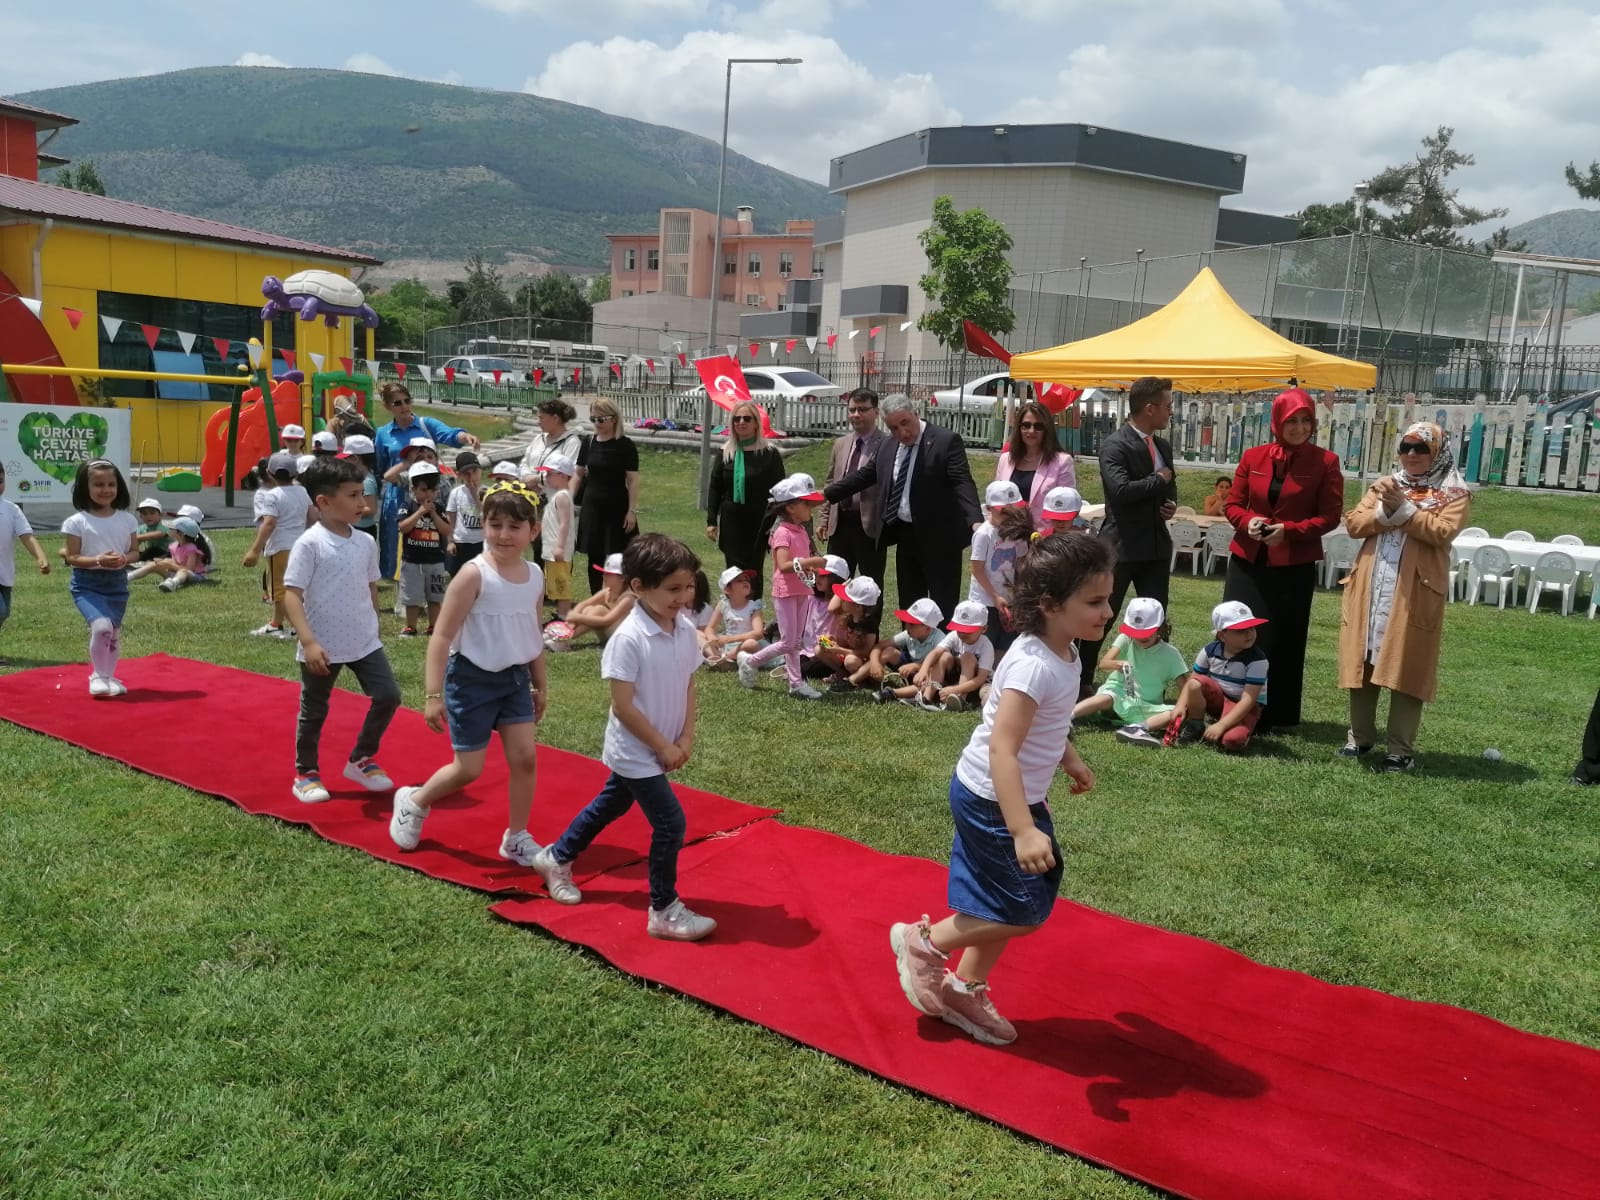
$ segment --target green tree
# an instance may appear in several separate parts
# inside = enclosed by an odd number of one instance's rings
[[[611,299],[612,280],[610,275],[601,275],[595,277],[591,282],[587,297],[591,304],[597,304]]]
[[[518,290],[513,300],[514,311],[542,324],[541,336],[550,336],[573,341],[587,341],[592,327],[593,304],[571,275],[557,272],[551,272],[525,282]]]
[[[465,263],[466,277],[462,282],[459,302],[455,304],[457,322],[464,323],[491,320],[515,314],[516,310],[506,292],[499,270],[486,261],[481,251],[473,251]],[[454,299],[454,285],[450,286]]]
[[[1507,215],[1504,208],[1478,210],[1460,203],[1457,190],[1448,186],[1449,176],[1460,168],[1474,165],[1475,157],[1452,148],[1453,128],[1440,125],[1434,134],[1422,138],[1422,149],[1411,162],[1383,169],[1368,182],[1369,201],[1389,211],[1379,214],[1379,232],[1402,241],[1454,248],[1469,248],[1473,245],[1459,230]]]
[[[86,159],[75,167],[69,166],[61,168],[50,181],[58,186],[100,196],[107,196],[107,191],[92,159]]]
[[[931,307],[918,319],[918,328],[934,333],[940,344],[948,349],[963,344],[963,320],[969,319],[991,334],[1006,334],[1014,329],[1015,319],[1010,304],[1011,267],[1007,258],[1014,241],[1004,226],[977,207],[958,213],[950,196],[939,196],[934,203],[931,225],[917,236],[928,258],[929,271],[917,281]]]
[[[447,299],[434,293],[416,278],[397,281],[385,290],[369,295],[368,301],[380,317],[380,338],[383,346],[424,350],[426,332],[429,328],[453,323],[454,317],[452,307]]]
[[[1586,170],[1580,173],[1575,163],[1569,163],[1565,169],[1566,180],[1582,199],[1600,200],[1600,162],[1591,162]]]
[[[1357,232],[1359,227],[1357,207],[1352,198],[1335,204],[1311,204],[1295,215],[1300,223],[1298,239],[1308,239],[1351,234]]]

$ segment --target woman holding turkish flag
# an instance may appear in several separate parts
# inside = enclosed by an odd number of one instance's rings
[[[727,435],[720,455],[714,461],[709,479],[706,535],[718,544],[728,566],[752,571],[752,597],[761,598],[762,566],[766,540],[763,528],[770,490],[785,477],[781,453],[765,439],[761,409],[751,400],[737,402],[731,410]]]

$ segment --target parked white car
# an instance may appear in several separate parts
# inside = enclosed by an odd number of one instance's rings
[[[500,385],[525,383],[526,374],[509,359],[492,356],[458,356],[448,360],[443,364],[443,368],[453,368],[455,381],[473,384],[495,385],[494,371],[500,371]]]
[[[843,394],[844,389],[812,371],[796,367],[772,366],[744,369],[744,377],[753,399],[770,409],[778,399],[785,401],[788,424],[798,426],[805,423],[803,411],[795,405],[817,400],[835,400]],[[678,393],[677,412],[679,421],[696,422],[701,419],[705,397],[703,384]]]
[[[960,387],[935,390],[930,401],[933,406],[965,412],[991,412],[1002,390],[1008,385],[1015,385],[1014,394],[1021,399],[1034,399],[1033,385],[1025,381],[1014,381],[1007,372],[997,372],[968,381]]]

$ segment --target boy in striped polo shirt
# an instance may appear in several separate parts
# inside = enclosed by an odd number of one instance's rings
[[[1265,653],[1256,646],[1256,628],[1266,622],[1240,601],[1224,601],[1212,610],[1212,626],[1217,638],[1201,649],[1195,659],[1193,673],[1181,691],[1163,743],[1168,746],[1181,746],[1204,740],[1227,752],[1244,751],[1267,703],[1268,662]],[[1212,724],[1205,724],[1205,717],[1215,718]]]

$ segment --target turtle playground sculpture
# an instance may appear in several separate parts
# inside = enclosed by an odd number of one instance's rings
[[[267,301],[261,312],[262,321],[269,321],[280,311],[298,312],[301,320],[312,321],[321,316],[328,327],[337,327],[339,319],[347,316],[357,320],[370,329],[380,324],[378,314],[366,303],[362,290],[347,278],[326,270],[308,269],[296,273],[283,280],[271,275],[264,278],[261,290]]]

